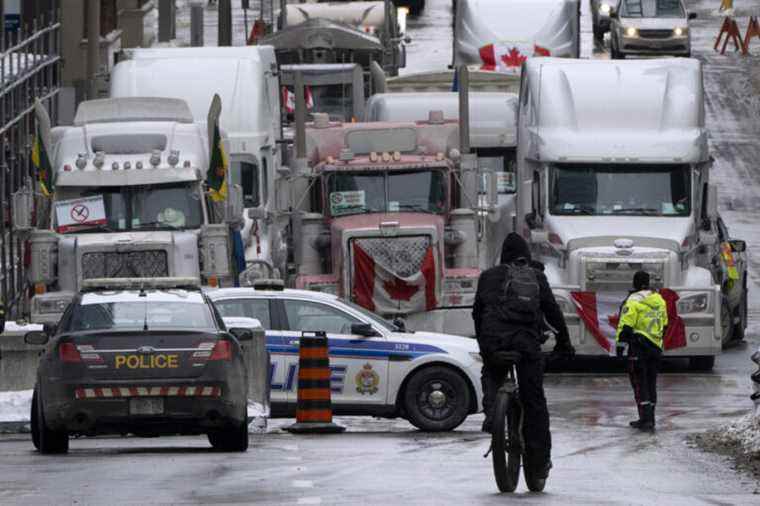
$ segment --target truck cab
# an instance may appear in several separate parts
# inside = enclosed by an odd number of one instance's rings
[[[650,274],[653,284],[669,302],[669,327],[665,339],[665,356],[689,357],[694,368],[711,368],[724,340],[721,322],[721,306],[728,300],[717,280],[715,256],[719,251],[717,193],[708,180],[711,166],[705,127],[701,64],[696,60],[680,59],[628,62],[578,61],[547,58],[528,61],[523,71],[518,126],[518,197],[517,228],[531,244],[535,257],[546,264],[546,274],[568,322],[573,343],[581,354],[613,354],[617,312],[632,284],[633,272],[642,269]]]
[[[205,286],[230,286],[234,282],[227,221],[230,213],[239,212],[226,205],[206,201],[204,182],[209,164],[208,137],[205,126],[194,122],[186,103],[180,100],[157,98],[128,98],[87,101],[80,104],[72,127],[56,127],[50,134],[50,156],[55,185],[48,198],[37,198],[37,224],[29,236],[30,258],[29,278],[34,294],[31,300],[31,319],[37,323],[56,323],[84,281],[105,278],[146,278],[185,277],[201,280]],[[239,192],[231,187],[229,201],[240,200]]]

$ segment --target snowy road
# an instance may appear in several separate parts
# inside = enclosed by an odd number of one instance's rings
[[[502,504],[513,499],[523,504],[668,504],[760,504],[760,483],[732,470],[728,461],[689,446],[687,436],[725,423],[750,409],[750,353],[760,345],[760,256],[753,255],[750,268],[750,327],[746,341],[720,355],[713,374],[692,374],[676,363],[660,379],[659,428],[655,435],[633,434],[626,424],[633,412],[628,381],[615,364],[600,369],[598,361],[576,365],[574,371],[594,369],[594,374],[566,372],[549,375],[546,380],[554,434],[554,466],[545,495],[526,494],[523,484],[514,498],[497,495],[489,460],[481,458],[489,443],[478,430],[482,417],[472,417],[454,433],[426,434],[416,432],[405,422],[345,417],[348,433],[335,436],[292,436],[276,430],[287,421],[273,421],[269,434],[252,436],[252,448],[245,454],[212,454],[205,438],[117,439],[73,440],[69,456],[38,456],[26,435],[0,436],[0,504],[216,503],[313,504]],[[751,254],[760,249],[760,73],[760,41],[754,40],[754,56],[718,55],[711,50],[720,20],[710,15],[719,1],[687,2],[700,16],[692,26],[694,55],[705,62],[706,113],[715,165],[712,178],[719,184],[721,211],[734,236],[747,240]],[[450,63],[450,1],[430,0],[423,16],[410,20],[409,71],[436,69]],[[588,4],[584,4],[583,55],[592,53]],[[746,29],[749,0],[735,0],[740,28]],[[213,10],[206,16],[207,41],[213,41]],[[596,47],[594,58],[607,57]],[[236,26],[242,26],[242,17],[236,15]]]

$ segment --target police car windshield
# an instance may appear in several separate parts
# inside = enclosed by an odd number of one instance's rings
[[[341,302],[349,306],[354,310],[362,314],[376,324],[389,332],[393,332],[398,330],[393,324],[383,319],[377,315],[369,311],[363,307],[350,301],[342,300]]]
[[[689,165],[683,164],[624,164],[557,164],[550,167],[549,209],[552,215],[581,215],[678,216],[689,216],[691,211],[691,190]]]
[[[96,330],[144,330],[147,325],[147,330],[166,329],[192,329],[216,331],[213,318],[207,305],[203,303],[145,300],[136,301],[106,302],[77,305],[74,309],[63,332],[72,332]]]
[[[444,213],[447,206],[447,196],[446,173],[442,170],[426,170],[413,171],[357,172],[333,172],[328,175],[327,184],[327,205],[332,216],[368,213],[405,212]]]
[[[60,233],[112,231],[196,229],[200,228],[203,219],[201,195],[196,183],[184,183],[163,185],[112,187],[59,187],[56,192],[57,196],[55,214],[57,229]]]

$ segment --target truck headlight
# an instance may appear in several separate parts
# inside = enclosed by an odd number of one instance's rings
[[[600,6],[599,10],[601,13],[606,15],[610,13],[611,9],[611,6],[608,4],[604,3]]]
[[[56,314],[63,313],[71,301],[71,298],[65,297],[67,298],[35,298],[36,313],[41,314]]]
[[[687,35],[688,31],[688,28],[680,27],[676,27],[673,31],[674,36],[678,37],[682,37]]]
[[[637,28],[633,27],[629,27],[625,29],[625,35],[628,37],[636,37],[638,33],[638,32]]]
[[[709,298],[707,294],[698,294],[681,298],[677,303],[677,309],[679,314],[685,314],[703,312],[707,309],[709,302]]]

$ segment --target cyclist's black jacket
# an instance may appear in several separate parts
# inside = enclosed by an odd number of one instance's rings
[[[541,336],[541,324],[529,325],[504,321],[496,312],[500,297],[503,293],[504,285],[507,269],[503,264],[508,264],[520,258],[527,258],[535,271],[540,290],[540,306],[545,320],[556,332],[556,340],[559,345],[569,344],[569,334],[562,313],[553,295],[547,279],[543,272],[544,266],[539,262],[531,260],[530,251],[528,245],[522,237],[515,233],[510,233],[503,243],[501,257],[501,264],[486,270],[480,275],[472,314],[477,338],[488,340],[510,338],[518,333],[529,333],[539,340]]]

